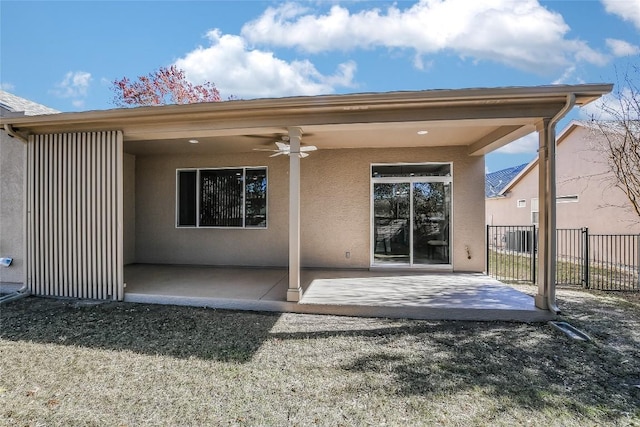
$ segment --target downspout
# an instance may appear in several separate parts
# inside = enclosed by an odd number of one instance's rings
[[[26,144],[29,141],[22,136],[16,132],[10,124],[4,124],[4,129],[7,133],[10,136],[17,139]]]
[[[25,220],[23,231],[23,258],[24,262],[23,285],[21,288],[14,292],[0,298],[0,304],[12,301],[29,296],[31,293],[28,286],[27,273],[27,265],[26,261],[27,257],[27,230],[28,224],[27,201],[28,160],[28,140],[16,132],[10,124],[5,124],[4,129],[8,135],[21,141],[24,145],[24,152],[25,152],[23,164],[24,175],[23,194],[23,217]]]
[[[548,125],[549,130],[546,134],[547,140],[545,144],[547,147],[547,157],[549,160],[548,170],[549,178],[548,204],[549,208],[549,224],[553,224],[553,233],[549,233],[548,259],[553,261],[547,265],[547,282],[549,286],[547,294],[547,302],[549,310],[557,314],[560,310],[556,303],[556,256],[557,252],[556,243],[557,238],[556,217],[556,142],[555,127],[558,121],[560,120],[575,106],[576,98],[574,93],[569,93],[567,97],[565,105],[551,120]]]

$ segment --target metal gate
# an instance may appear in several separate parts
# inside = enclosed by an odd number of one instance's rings
[[[605,290],[640,291],[640,235],[628,234],[590,234],[588,228],[557,229],[556,244],[556,284],[580,285],[585,288]],[[487,225],[486,268],[487,274],[499,280],[514,282],[536,282],[537,266],[537,235],[538,231],[536,226],[493,226]]]
[[[537,230],[535,226],[487,226],[486,243],[486,252],[487,274],[499,280],[518,282],[536,282],[536,266]]]

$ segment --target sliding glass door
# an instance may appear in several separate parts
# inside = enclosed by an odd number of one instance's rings
[[[450,226],[451,214],[451,177],[449,164],[422,164],[418,165],[372,165],[372,265],[377,266],[411,266],[446,265],[450,264],[451,240]]]
[[[413,187],[413,246],[413,264],[450,264],[449,254],[450,250],[450,183],[438,182],[414,182]]]
[[[410,211],[410,187],[408,183],[374,183],[374,230],[375,240],[374,257],[376,261],[382,263],[409,264],[411,251],[410,236],[410,226],[411,222]]]

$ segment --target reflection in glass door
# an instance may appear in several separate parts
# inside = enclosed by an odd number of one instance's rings
[[[413,243],[413,264],[449,264],[450,230],[450,184],[443,182],[414,182],[413,187],[413,233],[412,237]]]
[[[409,183],[376,183],[373,188],[374,232],[374,262],[384,264],[410,264],[410,188]]]
[[[450,225],[451,217],[451,168],[449,164],[432,164],[404,165],[381,165],[372,167],[372,214],[373,218],[372,231],[372,261],[373,265],[398,266],[450,265],[451,239]]]

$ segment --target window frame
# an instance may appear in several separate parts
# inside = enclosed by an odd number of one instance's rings
[[[570,195],[557,196],[555,201],[559,204],[568,203],[575,203],[579,202],[579,195],[572,194]]]
[[[178,229],[223,229],[227,230],[240,229],[245,230],[249,229],[254,230],[263,230],[268,228],[269,185],[268,170],[268,166],[238,166],[236,167],[211,167],[189,168],[176,168],[175,181],[175,214],[174,227]],[[201,207],[201,171],[226,171],[235,170],[241,171],[242,175],[242,226],[200,225]],[[247,225],[246,211],[247,207],[246,187],[247,171],[264,170],[266,184],[265,197],[265,226]],[[195,186],[195,203],[196,217],[195,225],[180,225],[180,172],[191,172],[196,171]]]
[[[539,199],[537,198],[532,198],[530,203],[531,209],[531,223],[535,225],[539,225]],[[533,220],[535,216],[536,220]]]
[[[579,202],[579,195],[565,195],[561,196],[556,196],[556,204],[575,203]],[[536,225],[539,224],[539,218],[538,221],[534,221],[534,214],[538,214],[539,217],[539,205],[538,198],[531,198],[531,223]]]
[[[370,268],[400,268],[439,270],[450,271],[454,263],[455,231],[453,227],[453,220],[455,216],[454,191],[454,162],[430,162],[412,163],[398,162],[396,163],[371,163],[369,172],[370,182],[370,261]],[[413,244],[412,242],[408,263],[398,263],[397,265],[375,262],[375,247],[376,243],[375,232],[375,209],[374,186],[378,183],[410,183],[410,212],[411,224],[413,224],[415,209],[413,201],[413,184],[423,182],[448,184],[450,193],[449,216],[448,264],[424,264],[415,262]],[[426,165],[441,166],[448,165],[448,173],[444,175],[426,175],[422,176],[409,173],[393,176],[380,176],[374,172],[376,167],[415,166],[424,166]],[[413,225],[409,228],[410,238],[413,243]]]

